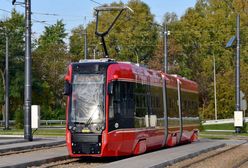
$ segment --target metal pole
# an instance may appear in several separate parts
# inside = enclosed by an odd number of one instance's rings
[[[240,109],[240,17],[238,13],[237,18],[237,29],[236,33],[237,39],[237,49],[236,64],[236,111],[239,111]]]
[[[163,145],[164,147],[167,143],[168,133],[168,106],[167,102],[168,102],[167,96],[166,81],[166,76],[165,76],[164,76],[164,80],[162,77],[163,83],[163,89],[162,87],[163,93],[163,102],[164,118],[164,140]],[[168,65],[167,56],[167,33],[166,24],[164,24],[164,34],[163,32],[164,36],[164,75],[168,72],[168,67],[167,63]]]
[[[236,73],[235,77],[236,87],[235,86],[236,92],[236,105],[235,109],[236,111],[240,111],[240,16],[238,13],[236,20],[237,27],[236,31],[237,43],[237,48],[236,53],[237,51],[236,60]],[[236,133],[240,133],[241,132],[240,127],[235,127],[235,131]]]
[[[239,111],[240,109],[240,16],[238,13],[237,18],[237,28],[236,32],[237,42],[237,49],[236,53],[237,51],[236,62],[236,111]]]
[[[5,54],[6,52],[5,59],[5,128],[3,129],[8,130],[9,128],[9,59],[8,61],[9,53],[9,46],[8,48],[9,44],[8,35],[6,32],[6,49]]]
[[[87,49],[87,30],[85,27],[84,40],[84,51],[85,55],[84,53],[85,57],[85,61],[87,58],[87,52],[88,54]]]
[[[166,23],[164,25],[164,72],[167,73],[168,73],[168,33]]]
[[[213,53],[213,60],[214,74],[214,95],[215,109],[215,120],[219,119],[218,118],[217,115],[217,103],[216,88],[216,69],[215,60],[215,56]]]
[[[96,49],[94,47],[93,51],[93,55],[95,61],[96,53]]]
[[[25,23],[26,28],[25,37],[25,80],[24,99],[24,139],[31,141],[33,140],[32,134],[31,123],[31,117],[32,91],[32,79],[31,68],[32,64],[31,59],[31,3],[30,1],[32,0],[25,0]]]

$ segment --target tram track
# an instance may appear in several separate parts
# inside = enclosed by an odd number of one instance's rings
[[[106,164],[114,161],[121,160],[121,158],[99,158],[87,157],[85,158],[71,158],[64,160],[60,160],[58,161],[45,164],[39,166],[39,168],[73,168],[75,167],[80,168],[91,168],[98,167],[98,166]]]
[[[70,159],[62,160],[58,161],[45,164],[40,165],[39,168],[45,168],[58,167],[62,167],[60,166],[71,164],[79,161],[81,159],[77,158],[68,158]],[[36,167],[34,166],[32,166],[32,168]]]

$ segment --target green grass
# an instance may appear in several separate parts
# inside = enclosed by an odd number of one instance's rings
[[[245,137],[247,136],[248,138],[248,133],[243,133],[237,134],[233,132],[218,132],[220,131],[216,132],[212,131],[210,132],[202,131],[199,133],[199,137],[201,138],[216,139],[231,139],[236,138]]]
[[[33,136],[65,136],[65,129],[45,129],[41,128],[36,131],[32,130],[34,133]],[[4,130],[0,129],[0,135],[23,135],[24,133],[23,129],[17,129],[13,128],[10,130]]]
[[[233,132],[225,132],[225,130],[235,130],[234,124],[232,123],[228,123],[230,124],[223,124],[207,125],[203,125],[203,130],[200,132],[199,137],[201,138],[218,139],[228,139],[237,137],[248,136],[248,133],[245,133],[237,134]],[[224,131],[219,131],[213,132],[215,131],[210,131],[208,132],[204,130],[222,130]],[[248,129],[248,124],[245,124],[245,127],[247,131]]]
[[[203,125],[203,129],[206,130],[235,130],[234,124],[233,123],[229,123],[227,124],[222,124],[208,125]],[[248,130],[248,124],[243,125],[247,128],[245,129]]]

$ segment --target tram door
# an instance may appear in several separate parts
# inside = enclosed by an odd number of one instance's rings
[[[147,139],[146,140],[147,145],[149,146],[153,146],[159,143],[159,138],[155,136],[158,136],[156,132],[152,129],[157,127],[157,115],[155,113],[154,109],[152,107],[152,87],[150,83],[150,79],[148,76],[148,84],[146,86],[146,98],[147,114],[145,116],[145,120],[146,126],[148,129],[148,130],[150,137]]]
[[[168,101],[168,132],[171,133],[172,133],[172,135],[178,139],[181,139],[182,131],[182,118],[181,93],[181,85],[180,80],[177,80],[177,87],[175,88],[169,88],[167,89]],[[179,143],[179,140],[176,142]],[[177,133],[174,133],[175,132]]]

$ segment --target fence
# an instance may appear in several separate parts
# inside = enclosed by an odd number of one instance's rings
[[[40,123],[41,127],[60,127],[65,125],[66,124],[66,120],[40,120]],[[2,128],[5,124],[5,121],[4,120],[0,120],[0,125]],[[15,124],[15,120],[9,120],[9,125],[13,125]]]
[[[66,124],[66,120],[40,120],[40,125],[42,126],[49,127],[64,126]],[[233,118],[231,119],[227,119],[211,120],[207,120],[202,123],[204,125],[210,125],[219,124],[234,123],[234,119]],[[0,120],[0,125],[2,128],[5,124],[5,121],[4,120]],[[15,120],[10,120],[9,123],[10,125],[14,125],[15,124]],[[248,122],[248,117],[245,117],[245,122]]]
[[[221,124],[234,123],[234,119],[232,118],[230,119],[226,119],[212,120],[207,120],[201,123],[204,125],[210,125]],[[244,118],[245,122],[248,122],[248,117],[246,117]]]

